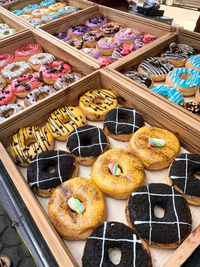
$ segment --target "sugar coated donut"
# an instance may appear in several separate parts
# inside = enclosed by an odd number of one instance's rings
[[[101,38],[105,37],[105,34],[99,31],[91,31],[89,32],[84,34],[82,39],[84,42],[84,46],[82,47],[88,47],[95,48],[96,46],[97,40],[98,42]]]
[[[122,43],[126,43],[128,44],[133,43],[135,39],[139,37],[140,33],[141,32],[136,29],[130,28],[124,28],[122,29],[115,34],[115,38],[117,39]]]
[[[18,61],[20,62],[15,62],[8,65],[2,69],[1,73],[2,77],[6,80],[7,83],[11,83],[12,80],[28,72],[30,73],[32,71],[30,65],[25,61]]]
[[[200,205],[200,193],[199,191],[200,183],[199,179],[195,177],[195,174],[199,172],[200,170],[200,154],[192,154],[184,153],[179,156],[180,157],[175,158],[170,167],[169,170],[167,179],[168,183],[181,193],[184,194],[185,197],[189,203],[189,204],[194,205]]]
[[[23,9],[24,13],[27,14],[31,14],[32,12],[33,11],[39,8],[40,6],[36,4],[32,4],[25,6]]]
[[[54,226],[60,235],[66,239],[75,240],[82,240],[86,239],[92,232],[95,228],[102,224],[106,217],[106,206],[103,195],[93,182],[86,178],[76,177],[65,182],[56,188],[54,192],[50,198],[48,206],[48,214],[51,221]]]
[[[71,46],[76,48],[77,49],[81,49],[83,46],[83,40],[81,40],[76,38],[72,38],[74,39],[69,39],[71,40],[66,41],[67,44]]]
[[[54,87],[52,86],[46,85],[42,85],[27,94],[24,100],[24,103],[25,107],[35,104],[42,99],[55,93],[56,91]]]
[[[45,64],[53,62],[55,59],[55,58],[52,54],[46,53],[38,53],[40,54],[35,54],[28,59],[28,61],[30,65],[33,69],[33,70],[38,71],[39,71],[39,70],[41,66],[41,65],[45,65]]]
[[[180,149],[180,144],[176,136],[172,133],[164,129],[159,128],[155,127],[145,126],[137,130],[132,136],[129,142],[129,149],[140,158],[144,165],[146,169],[153,170],[157,170],[162,169],[168,167],[176,156],[178,156]]]
[[[62,8],[57,11],[62,15],[60,16],[65,16],[69,14],[71,14],[78,11],[80,9],[78,7],[72,6],[66,6]]]
[[[11,87],[13,90],[16,96],[20,98],[25,98],[28,93],[37,87],[42,85],[43,83],[42,79],[36,74],[28,73],[14,79],[11,83]]]
[[[188,57],[194,54],[194,49],[188,45],[184,44],[178,44],[175,42],[174,42],[170,44],[168,49],[161,54],[161,56],[168,59],[170,63],[174,65],[174,66],[178,68],[183,67],[184,67],[186,61]]]
[[[15,103],[16,99],[16,98],[12,89],[8,87],[3,87],[5,88],[0,88],[0,106],[6,105],[7,104],[11,104]]]
[[[17,113],[23,109],[23,106],[22,106],[18,104],[6,104],[2,106],[0,106],[0,123],[4,121],[4,120]]]
[[[87,91],[84,95],[80,97],[79,104],[80,109],[83,111],[86,116],[87,119],[94,121],[102,121],[104,118],[107,112],[113,108],[115,108],[118,104],[117,98],[114,93],[108,90],[104,89],[100,89],[98,90],[93,90]]]
[[[140,72],[150,76],[153,80],[154,81],[163,81],[168,73],[174,69],[173,65],[166,59],[165,58],[155,57],[151,57],[144,60],[140,63],[140,64],[138,68],[138,72]]]
[[[113,36],[114,38],[115,33],[119,31],[121,29],[121,25],[119,23],[115,22],[110,22],[108,23],[107,23],[101,26],[99,30],[103,32],[106,36],[111,37]]]
[[[151,258],[149,249],[146,243],[139,237],[138,233],[124,224],[117,222],[112,221],[110,222],[104,222],[104,224],[100,226],[89,236],[84,249],[84,253],[82,259],[82,267],[107,266],[113,266],[118,265],[120,267],[125,266],[142,267],[140,266],[151,267],[152,265]],[[121,250],[121,255],[120,262],[114,265],[109,256],[109,250],[112,250],[113,248],[117,248]]]
[[[78,81],[80,78],[81,80],[82,75],[78,73],[72,72],[73,73],[65,74],[57,79],[55,83],[54,82],[54,87],[58,90],[64,89],[64,88],[68,86],[72,83]]]
[[[200,115],[200,104],[195,102],[196,101],[192,101],[190,102],[182,103],[181,106],[191,112],[195,114]]]
[[[110,197],[121,199],[127,199],[131,192],[136,190],[143,185],[145,177],[145,173],[143,165],[141,161],[134,155],[127,150],[123,149],[115,148],[117,149],[112,149],[107,151],[99,156],[94,163],[92,167],[91,176],[92,180],[100,189],[103,192]]]
[[[136,111],[131,108],[127,107],[116,107],[107,112],[107,113],[104,119],[104,124],[103,129],[105,133],[113,138],[124,141],[129,141],[133,133],[138,130],[138,129],[144,125],[144,120],[140,114]]]
[[[119,40],[112,37],[103,37],[105,38],[101,38],[97,43],[97,47],[100,51],[102,55],[112,55],[112,53],[114,49],[115,48],[120,46],[121,44],[121,42]]]
[[[90,125],[86,125],[75,129],[69,136],[67,142],[67,147],[68,151],[72,153],[76,158],[79,164],[84,165],[92,165],[93,163],[99,155],[109,149],[109,141],[106,136],[101,129],[95,126]]]
[[[185,64],[185,67],[188,68],[196,69],[196,70],[200,71],[200,55],[196,55],[189,57],[189,60],[188,58]]]
[[[21,61],[25,60],[24,61],[28,60],[31,56],[37,53],[41,53],[42,51],[42,49],[39,44],[34,43],[32,44],[27,44],[15,50],[15,60],[17,61]]]
[[[65,32],[59,32],[61,33],[57,33],[53,34],[54,36],[64,42],[68,41],[71,37],[69,33]]]
[[[29,164],[27,171],[27,179],[30,187],[39,195],[45,197],[51,196],[56,187],[71,178],[76,177],[78,170],[78,165],[74,157],[70,154],[63,151],[58,150],[56,151],[51,150],[42,152],[37,155],[33,158]]]
[[[184,196],[172,187],[168,185],[159,183],[155,183],[142,187],[135,192],[131,194],[127,202],[126,211],[126,216],[129,226],[134,228],[146,242],[148,242],[150,246],[154,247],[165,248],[174,248],[180,245],[181,242],[190,234],[192,221],[189,206]],[[156,205],[160,206],[165,211],[164,216],[160,217],[156,216],[154,209]]]
[[[6,29],[0,30],[0,39],[4,38],[13,34],[17,32],[17,30],[12,28],[10,28]]]
[[[14,161],[15,162],[21,166],[28,166],[29,162],[39,153],[43,151],[52,150],[54,147],[54,140],[52,136],[48,131],[48,130],[43,127],[33,126],[29,126],[31,127],[27,127],[19,129],[16,134],[13,135],[12,142],[9,148],[9,152]]]
[[[101,54],[101,53],[98,49],[94,48],[83,48],[81,49],[80,50],[80,51],[87,55],[93,57],[91,58],[97,59]]]
[[[127,77],[147,88],[151,88],[152,87],[154,83],[152,79],[147,75],[146,74],[135,71],[129,71],[124,74]]]
[[[170,86],[163,84],[164,85],[160,85],[152,87],[151,90],[156,93],[168,99],[169,99],[169,101],[173,102],[178,105],[182,105],[180,104],[182,103],[184,99],[182,93],[177,89],[171,86]]]
[[[123,46],[118,47],[114,49],[112,53],[112,57],[118,59],[123,57],[131,53],[132,51],[133,53],[133,44],[129,44],[131,45],[124,43]]]
[[[69,27],[68,32],[71,36],[71,37],[75,38],[74,37],[78,39],[82,39],[83,35],[91,30],[90,29],[90,28],[84,24],[80,24],[78,25]]]
[[[90,18],[86,21],[85,25],[86,24],[92,31],[94,31],[98,30],[101,26],[107,23],[107,18],[106,18],[103,16],[98,16]]]
[[[71,69],[69,65],[63,61],[54,61],[52,62],[41,66],[39,70],[39,73],[41,73],[43,78],[44,82],[48,84],[54,84],[57,78],[67,73],[71,72]]]
[[[29,20],[27,21],[35,26],[38,26],[42,24],[42,22],[40,18],[33,18]]]
[[[81,126],[86,124],[86,121],[84,113],[78,108],[68,106],[70,107],[66,107],[60,108],[53,112],[48,119],[47,124],[47,128],[54,138],[63,141],[65,141],[71,132],[75,129]]]
[[[166,76],[166,84],[167,84],[178,89],[183,95],[184,96],[190,96],[194,95],[196,90],[200,85],[200,71],[194,70],[196,69],[181,68],[177,68],[172,71]]]
[[[40,5],[40,6],[44,7],[48,7],[50,5],[55,4],[55,0],[45,0],[41,2]]]
[[[0,57],[0,70],[2,69],[9,64],[13,63],[15,59],[15,56],[10,54],[1,54]]]

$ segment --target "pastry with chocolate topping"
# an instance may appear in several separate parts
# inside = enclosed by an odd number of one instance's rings
[[[106,18],[103,16],[97,16],[92,18],[91,18],[86,21],[86,25],[93,31],[95,31],[99,29],[100,27],[106,23],[107,23],[107,18]]]
[[[71,38],[73,38],[82,39],[83,35],[91,30],[90,29],[90,28],[84,24],[78,24],[80,25],[72,26],[68,29],[68,33],[70,34]]]
[[[54,85],[54,87],[58,90],[63,89],[68,86],[72,83],[79,80],[80,78],[81,80],[82,75],[78,73],[72,72],[73,73],[65,74],[57,79]]]
[[[83,40],[77,39],[78,38],[73,38],[65,42],[67,43],[67,44],[71,46],[76,48],[77,49],[81,49],[83,46]]]
[[[97,40],[98,42],[101,38],[105,37],[105,34],[99,31],[91,31],[89,32],[84,34],[82,40],[84,41],[83,48],[87,47],[91,48],[95,48],[97,43]]]
[[[153,87],[153,80],[147,75],[146,74],[135,71],[129,71],[124,74],[124,75],[128,77],[134,81],[138,83],[147,88],[149,88]]]
[[[181,106],[191,112],[195,114],[200,115],[200,104],[195,102],[196,101],[192,101],[190,102],[182,103]]]
[[[22,110],[24,108],[21,105],[17,104],[6,104],[2,106],[0,106],[0,123],[4,121],[7,117],[8,118],[13,115]]]

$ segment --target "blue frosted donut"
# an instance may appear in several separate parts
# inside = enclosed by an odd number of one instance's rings
[[[45,0],[41,2],[40,5],[40,6],[45,7],[56,3],[55,0]]]
[[[23,9],[24,12],[31,12],[39,8],[40,6],[36,4],[31,4],[29,5],[28,5],[25,7]]]
[[[187,68],[193,68],[200,71],[200,55],[194,55],[196,56],[191,56],[187,61],[185,65]]]
[[[167,85],[157,85],[159,86],[155,86],[151,88],[150,89],[154,92],[166,98],[168,98],[168,99],[176,104],[180,105],[183,101],[183,96],[181,92],[175,88]]]
[[[13,11],[12,12],[12,13],[18,16],[23,15],[25,13],[21,10],[15,10]]]
[[[77,12],[78,10],[78,8],[73,6],[66,6],[62,8],[57,11],[62,15],[65,15],[73,13],[73,12]]]

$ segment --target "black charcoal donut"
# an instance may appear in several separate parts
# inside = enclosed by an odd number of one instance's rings
[[[132,229],[122,223],[116,222],[104,222],[104,224],[100,226],[96,229],[94,231],[88,239],[85,246],[84,253],[82,259],[82,267],[92,267],[96,266],[107,267],[112,267],[116,266],[121,267],[128,266],[139,267],[143,266],[148,267],[152,266],[149,250],[145,242],[140,239],[137,233]],[[109,249],[113,249],[118,247],[121,251],[121,259],[119,264],[115,265],[109,258]]]
[[[71,178],[76,176],[78,171],[78,165],[74,156],[73,155],[60,150],[56,151],[51,150],[40,153],[33,158],[29,164],[27,171],[27,178],[30,186],[38,195],[45,196],[50,196],[53,192],[56,187],[65,181]]]
[[[126,212],[127,220],[130,226],[137,230],[141,237],[146,241],[152,246],[155,247],[172,248],[176,247],[188,236],[191,231],[191,223],[192,223],[190,210],[187,202],[183,195],[169,185],[156,183],[158,184],[152,184],[142,187],[135,192],[131,194],[127,203]],[[154,212],[154,208],[157,205],[163,208],[165,212],[164,217],[160,218],[157,217]]]
[[[67,148],[76,158],[79,163],[83,165],[91,165],[98,156],[102,153],[109,149],[109,143],[106,136],[103,131],[99,128],[95,126],[90,125],[86,125],[76,128],[69,136],[67,142]]]
[[[196,173],[200,172],[200,154],[190,154],[184,153],[179,156],[180,157],[175,158],[169,170],[169,174],[168,179],[169,184],[173,186],[179,191],[184,194],[187,200],[190,204],[199,205],[200,205],[200,180],[194,176]]]
[[[130,108],[126,107],[117,107],[107,112],[107,113],[104,119],[104,130],[106,134],[116,139],[125,141],[129,141],[131,135],[141,127],[144,125],[144,120],[140,114],[136,111]]]

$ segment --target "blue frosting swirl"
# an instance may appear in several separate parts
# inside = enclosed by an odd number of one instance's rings
[[[78,9],[77,7],[65,6],[67,7],[64,7],[58,10],[59,13],[62,14],[70,14],[79,10]]]
[[[25,6],[23,9],[24,12],[30,12],[35,10],[39,8],[40,8],[40,6],[36,4],[32,4]]]
[[[56,3],[55,0],[45,0],[41,2],[40,5],[40,6],[45,7]]]
[[[200,69],[200,55],[194,55],[196,56],[191,56],[188,60],[189,63],[191,64],[196,68]]]
[[[12,13],[18,16],[23,15],[25,13],[21,10],[15,10],[13,11],[12,12]]]
[[[182,93],[177,89],[173,87],[166,85],[157,85],[159,86],[155,86],[151,88],[150,89],[154,92],[166,98],[168,98],[168,99],[176,104],[180,105],[183,101],[184,98],[183,97]]]

